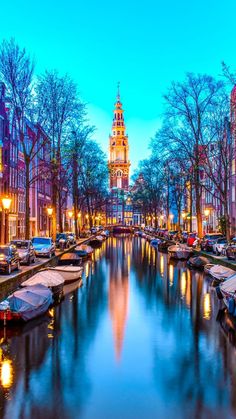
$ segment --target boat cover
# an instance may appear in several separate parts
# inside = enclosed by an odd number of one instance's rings
[[[197,257],[193,257],[189,259],[189,265],[193,266],[194,267],[201,268],[202,266],[202,268],[207,264],[209,264],[209,260],[206,258],[202,256],[195,256]]]
[[[55,272],[54,270],[47,269],[45,270],[40,271],[27,280],[22,283],[21,286],[25,287],[26,286],[33,286],[39,284],[41,284],[47,287],[53,287],[61,285],[65,284],[64,283],[64,279],[60,273],[59,272]]]
[[[220,283],[220,288],[222,291],[235,293],[236,291],[236,274],[234,270],[234,274],[231,277],[227,279],[221,284]]]
[[[218,279],[230,278],[229,277],[235,274],[235,271],[227,267],[220,265],[213,265],[209,270],[210,275]]]
[[[37,285],[23,288],[15,292],[8,297],[9,306],[11,310],[18,313],[22,316],[23,320],[28,320],[46,312],[52,302],[53,302],[52,293],[48,288],[41,284]]]

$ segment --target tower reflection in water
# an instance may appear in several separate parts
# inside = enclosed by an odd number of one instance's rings
[[[121,356],[125,332],[125,328],[128,315],[129,291],[129,281],[130,263],[131,247],[132,245],[131,240],[118,236],[111,239],[111,244],[110,248],[112,253],[111,255],[112,262],[109,267],[109,288],[108,292],[109,296],[109,310],[112,322],[113,335],[116,358],[118,362]],[[121,264],[121,260],[124,262]]]

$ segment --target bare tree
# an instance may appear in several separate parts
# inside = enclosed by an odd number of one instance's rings
[[[37,135],[29,136],[27,131],[27,127],[30,122],[26,120],[32,115],[33,103],[33,80],[34,64],[31,58],[24,48],[22,50],[13,38],[8,41],[4,40],[0,46],[0,73],[2,78],[6,85],[8,97],[11,107],[12,126],[15,126],[17,134],[19,137],[19,146],[24,156],[25,196],[25,238],[29,240],[30,228],[30,206],[29,201],[30,187],[35,180],[39,173],[42,173],[39,168],[35,170],[33,175],[31,171],[32,165],[41,149],[45,144],[44,140],[39,141]]]
[[[65,178],[68,173],[68,168],[63,166],[62,154],[66,139],[71,132],[71,121],[77,118],[78,123],[83,118],[84,106],[79,98],[76,84],[71,79],[68,75],[61,76],[55,71],[47,71],[39,78],[36,90],[37,94],[37,101],[39,112],[39,121],[42,123],[51,139],[51,177],[53,194],[52,198],[53,206],[53,237],[55,237],[57,228],[57,218],[59,221],[59,227],[62,231],[62,208],[63,198],[62,200],[63,189],[68,182]]]
[[[202,162],[202,151],[205,146],[213,141],[215,133],[213,134],[210,128],[212,113],[217,103],[218,97],[222,90],[224,82],[218,81],[207,75],[195,75],[190,73],[186,75],[184,82],[173,82],[167,93],[164,97],[166,102],[166,108],[163,127],[159,134],[159,138],[162,142],[170,144],[173,152],[184,155],[190,166],[190,171],[192,174],[192,180],[195,196],[198,233],[202,237],[202,223],[201,200],[202,188],[200,176]]]

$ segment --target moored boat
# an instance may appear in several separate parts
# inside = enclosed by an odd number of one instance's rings
[[[231,277],[227,279],[223,282],[217,287],[216,288],[217,295],[219,299],[223,299],[225,304],[228,309],[229,313],[233,315],[234,316],[236,316],[236,273],[234,273]]]
[[[161,243],[161,239],[155,238],[154,239],[150,241],[150,245],[154,247],[158,247],[159,243]]]
[[[167,252],[169,247],[176,244],[174,241],[168,240],[162,240],[158,245],[158,250],[162,252]]]
[[[184,245],[178,244],[167,247],[169,248],[168,249],[168,253],[171,258],[177,259],[182,260],[180,259],[186,260],[190,257],[192,253],[192,249]]]
[[[188,261],[187,263],[190,268],[199,269],[199,270],[203,270],[205,265],[208,264],[209,264],[209,260],[205,257],[201,256],[197,256],[195,257],[191,257]]]
[[[40,284],[43,285],[51,290],[53,295],[54,301],[57,302],[62,298],[63,294],[64,279],[62,275],[58,272],[50,269],[43,269],[38,272],[30,278],[25,281],[21,283],[21,287],[23,287],[36,286]]]
[[[63,265],[69,265],[78,266],[80,265],[82,260],[80,256],[74,252],[69,252],[64,254],[59,258],[58,264],[59,266]]]
[[[97,248],[102,246],[103,239],[99,238],[99,236],[96,236],[96,237],[92,239],[89,241],[89,245],[94,248]]]
[[[223,281],[235,274],[235,271],[230,268],[220,265],[216,264],[218,265],[213,265],[213,266],[209,268],[209,270],[208,274],[219,281]]]
[[[79,266],[71,266],[65,265],[67,266],[57,266],[49,269],[58,273],[63,277],[64,281],[64,285],[65,285],[72,282],[77,281],[81,278],[83,270],[83,267]]]
[[[93,251],[94,251],[92,247],[87,245],[78,245],[80,246],[76,246],[74,250],[80,257],[85,258],[86,258],[92,255]]]
[[[28,286],[16,291],[7,298],[7,299],[0,303],[0,320],[5,324],[12,322],[27,321],[32,319],[45,313],[49,308],[53,301],[53,298],[51,290],[43,285],[39,284],[34,286]]]

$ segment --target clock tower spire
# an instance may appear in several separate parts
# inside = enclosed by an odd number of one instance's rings
[[[109,163],[108,165],[110,173],[110,189],[117,188],[122,190],[127,191],[129,187],[129,167],[130,169],[129,152],[128,137],[126,134],[126,129],[124,119],[124,113],[120,99],[120,82],[118,82],[117,95],[115,106],[113,113],[112,134],[109,138]]]

